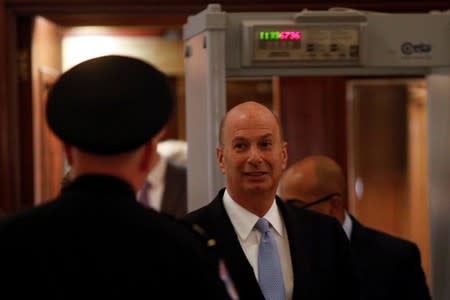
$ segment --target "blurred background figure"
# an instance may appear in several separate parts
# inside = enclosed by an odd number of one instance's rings
[[[379,300],[412,299],[421,300],[431,299],[421,264],[421,259],[418,247],[413,243],[364,226],[345,210],[345,206],[347,202],[347,186],[345,177],[341,168],[334,160],[325,156],[310,156],[296,162],[287,169],[280,180],[279,195],[285,201],[293,205],[312,210],[335,217],[342,225],[350,242],[352,257],[356,264],[356,273],[359,277],[362,300]]]
[[[177,218],[183,217],[187,212],[187,172],[186,168],[187,150],[187,145],[185,141],[177,140],[167,140],[158,143],[157,150],[151,164],[151,169],[143,185],[139,191],[137,196],[138,202],[157,211],[171,215]],[[61,187],[65,189],[72,181],[70,166],[62,179]]]
[[[145,182],[138,195],[138,201],[145,206],[153,208],[157,211],[171,215],[181,219],[187,212],[187,172],[186,167],[187,147],[186,142],[175,140],[169,140],[158,143],[157,152],[152,163],[152,167],[150,172],[147,177]]]
[[[161,156],[165,157],[170,160],[180,165],[186,166],[187,162],[187,153],[188,149],[187,142],[183,140],[168,139],[163,141],[159,142],[157,146],[157,149]]]

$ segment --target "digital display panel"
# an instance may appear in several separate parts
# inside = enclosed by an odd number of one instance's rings
[[[286,22],[286,20],[253,20],[248,20],[242,21],[242,42],[243,48],[242,63],[246,66],[284,66],[288,67],[299,66],[317,66],[330,65],[349,66],[360,65],[361,60],[360,47],[360,42],[361,28],[360,24],[334,23],[305,23],[299,24]]]
[[[260,31],[259,34],[259,40],[264,41],[297,41],[301,40],[302,36],[301,32],[299,31]]]

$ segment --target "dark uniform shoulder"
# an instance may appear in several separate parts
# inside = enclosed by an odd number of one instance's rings
[[[185,232],[189,234],[191,239],[197,241],[207,253],[209,257],[213,260],[219,260],[219,255],[217,249],[217,243],[215,239],[211,236],[208,233],[203,227],[196,223],[190,222],[184,219],[179,219],[172,215],[164,213],[158,213],[162,216],[171,221],[174,225],[182,228]]]
[[[220,278],[223,284],[230,299],[234,300],[238,300],[239,296],[237,290],[231,277],[225,262],[221,255],[217,246],[216,240],[202,227],[198,224],[189,222],[185,220],[179,220],[179,222],[188,228],[197,237],[207,250],[208,255],[217,267],[217,271]]]
[[[207,249],[213,253],[213,254],[218,255],[217,250],[217,243],[215,239],[209,235],[207,231],[197,223],[192,223],[183,219],[176,219],[176,221],[183,225],[186,229],[190,231]]]

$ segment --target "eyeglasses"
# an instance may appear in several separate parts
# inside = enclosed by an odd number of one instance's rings
[[[330,193],[332,194],[328,194],[318,199],[308,203],[305,201],[298,199],[290,199],[286,200],[286,202],[297,207],[302,208],[307,208],[318,204],[329,200],[336,196],[341,196],[341,194],[339,193]]]

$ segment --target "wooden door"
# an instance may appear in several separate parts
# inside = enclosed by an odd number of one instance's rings
[[[349,123],[349,201],[350,211],[364,224],[380,230],[415,242],[420,249],[423,267],[430,285],[429,250],[429,229],[427,189],[426,120],[427,103],[425,83],[423,79],[366,79],[349,81],[348,87]]]
[[[333,77],[324,76],[320,77],[304,76],[305,77],[280,77],[279,82],[279,101],[281,121],[286,139],[288,143],[288,165],[309,155],[316,154],[320,154],[329,156],[336,160],[346,172],[347,156],[346,137],[345,77]]]
[[[59,191],[63,174],[63,167],[64,163],[63,156],[62,144],[50,130],[46,121],[45,110],[48,92],[60,74],[61,70],[61,44],[63,33],[62,28],[42,17],[36,17],[33,22],[32,41],[32,85],[33,133],[34,181],[35,196],[34,197],[34,204],[36,205],[49,200],[57,195]]]

